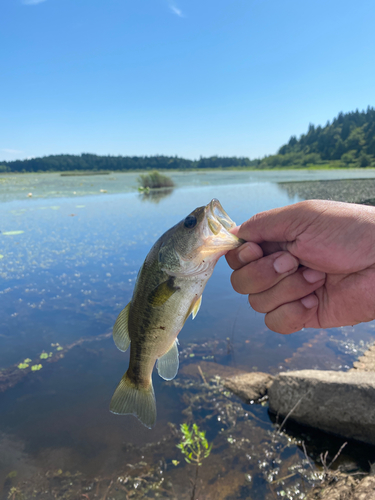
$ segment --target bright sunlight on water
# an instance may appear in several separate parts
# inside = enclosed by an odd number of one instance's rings
[[[274,181],[334,178],[341,174],[326,172],[285,172],[267,178],[266,173],[234,172],[174,175],[178,187],[172,191],[159,192],[154,196],[137,194],[134,174],[118,174],[109,176],[60,178],[57,174],[19,176],[15,182],[5,176],[1,185],[0,264],[1,286],[0,377],[0,498],[33,498],[112,498],[190,498],[189,466],[177,448],[180,424],[185,421],[196,422],[213,444],[212,452],[200,469],[199,498],[271,500],[279,495],[302,499],[315,482],[300,445],[301,436],[310,445],[309,453],[312,457],[324,450],[340,446],[335,439],[320,434],[313,437],[302,428],[276,436],[265,402],[261,405],[245,405],[221,387],[219,378],[208,375],[216,371],[224,375],[235,369],[274,373],[291,368],[347,369],[374,338],[374,323],[329,330],[306,330],[290,336],[282,336],[266,329],[262,316],[251,309],[246,298],[235,293],[230,284],[230,269],[222,258],[205,290],[201,309],[195,320],[189,319],[180,335],[180,370],[175,380],[167,383],[154,374],[158,416],[156,427],[149,431],[133,417],[110,414],[108,407],[114,390],[127,367],[129,354],[117,350],[111,337],[111,331],[118,314],[130,300],[138,270],[152,245],[160,235],[198,206],[205,205],[213,198],[218,198],[232,219],[239,224],[257,212],[300,200]],[[366,449],[356,454],[349,446],[340,459],[355,464],[358,470],[366,466]],[[275,479],[290,475],[286,482],[278,483]],[[201,377],[199,369],[208,374],[206,383]],[[360,177],[361,173],[353,172],[350,177]]]

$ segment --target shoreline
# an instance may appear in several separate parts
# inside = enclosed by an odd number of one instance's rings
[[[146,173],[154,170],[165,173],[180,173],[203,172],[224,172],[228,171],[245,172],[264,172],[303,171],[336,171],[340,172],[351,171],[361,171],[366,172],[371,171],[375,173],[375,167],[359,167],[354,164],[340,167],[333,165],[326,164],[324,165],[313,165],[307,166],[291,165],[287,167],[264,168],[254,167],[227,167],[205,168],[187,168],[183,169],[165,168],[128,169],[122,170],[87,170],[83,171],[74,169],[70,170],[27,171],[20,172],[18,171],[8,171],[0,172],[0,177],[11,175],[24,175],[59,174],[62,176],[108,175],[129,173],[132,174]]]

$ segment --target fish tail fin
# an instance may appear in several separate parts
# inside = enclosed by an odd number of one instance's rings
[[[110,403],[110,411],[117,414],[131,414],[136,416],[146,427],[150,428],[156,423],[156,402],[152,383],[151,379],[148,387],[142,387],[134,383],[129,377],[127,372],[126,372],[117,387]]]

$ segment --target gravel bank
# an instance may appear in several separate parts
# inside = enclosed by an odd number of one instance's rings
[[[347,179],[343,180],[306,181],[298,182],[284,182],[278,183],[278,186],[287,191],[289,197],[297,196],[303,199],[322,199],[355,203],[362,203],[370,205],[375,205],[375,179]]]

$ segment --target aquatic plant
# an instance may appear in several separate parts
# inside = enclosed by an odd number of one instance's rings
[[[8,499],[13,500],[23,500],[24,498],[20,489],[16,487],[11,487],[8,494]]]
[[[198,426],[194,423],[191,428],[187,423],[184,423],[180,426],[182,434],[182,441],[177,446],[183,454],[186,462],[190,464],[195,462],[195,476],[192,482],[193,487],[192,491],[191,500],[195,500],[195,495],[199,468],[202,464],[202,461],[209,456],[212,448],[212,443],[209,444],[205,436],[206,432],[199,430]]]
[[[63,347],[58,343],[50,345],[56,349],[56,353],[48,353],[44,351],[38,357],[33,360],[30,358],[26,358],[23,362],[17,363],[7,368],[0,368],[0,393],[5,391],[13,387],[23,379],[30,371],[34,372],[40,370],[42,366],[39,362],[41,359],[45,359],[49,363],[58,361],[64,358],[65,354],[75,347],[83,344],[87,342],[97,341],[101,341],[113,335],[110,331],[109,333],[102,334],[95,337],[83,338],[69,345]],[[32,365],[30,370],[27,369]]]
[[[33,371],[37,371],[41,369],[42,369],[42,365],[41,364],[37,364],[32,366],[31,365],[31,370]]]
[[[29,364],[32,360],[30,358],[26,358],[25,360],[17,365],[18,369],[22,370],[28,368],[29,366]]]
[[[168,176],[161,174],[156,170],[146,174],[142,174],[136,179],[139,184],[139,190],[150,189],[168,187],[174,187],[174,183],[172,179]]]

